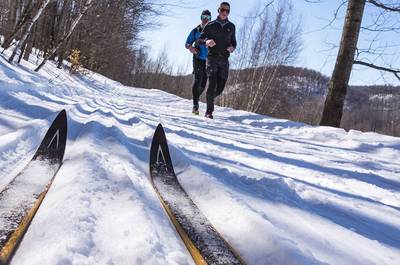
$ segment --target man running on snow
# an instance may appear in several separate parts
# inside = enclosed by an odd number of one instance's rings
[[[192,87],[193,101],[193,108],[192,113],[198,116],[199,112],[199,99],[205,88],[207,80],[206,63],[207,56],[208,50],[205,44],[195,44],[194,48],[193,45],[199,38],[201,33],[206,25],[211,19],[211,12],[208,10],[204,10],[201,15],[201,24],[192,30],[188,36],[186,41],[185,46],[193,55],[193,64],[194,82]]]
[[[214,104],[214,99],[223,92],[229,73],[229,63],[228,59],[230,55],[235,49],[237,44],[235,34],[235,25],[228,20],[228,16],[230,12],[230,4],[227,2],[222,2],[219,7],[218,12],[219,14],[216,20],[209,22],[205,27],[197,43],[204,44],[208,47],[207,66],[207,73],[209,82],[207,92],[207,110],[205,116],[212,119],[213,118]]]

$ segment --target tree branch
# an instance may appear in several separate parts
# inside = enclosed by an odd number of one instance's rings
[[[368,0],[368,2],[376,6],[389,11],[396,12],[400,12],[400,6],[396,7],[394,7],[388,6],[384,4],[379,1],[375,0]]]
[[[354,64],[364,65],[365,66],[379,70],[388,72],[393,73],[396,77],[396,78],[400,80],[400,69],[393,69],[385,67],[374,65],[374,64],[362,61],[354,60]]]

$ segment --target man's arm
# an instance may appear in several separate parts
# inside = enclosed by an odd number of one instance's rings
[[[208,47],[213,47],[216,45],[215,41],[214,41],[211,33],[212,29],[212,25],[208,24],[204,29],[197,43],[198,44],[204,44]]]
[[[195,30],[197,29],[193,29],[188,36],[186,41],[185,46],[192,54],[197,54],[198,52],[198,50],[194,47],[192,46],[195,41]]]
[[[231,38],[231,45],[236,49],[237,44],[236,37],[236,30],[234,25],[233,28],[233,32]]]
[[[185,45],[186,48],[189,49],[195,41],[195,34],[194,30],[195,32],[194,28],[189,34],[186,40]]]
[[[230,41],[230,45],[227,49],[229,53],[231,53],[236,49],[237,43],[235,33],[236,29],[235,31],[235,27],[233,24],[233,28],[231,37]]]
[[[205,44],[206,44],[206,42],[210,37],[210,26],[208,23],[204,28],[200,35],[199,39],[197,40],[196,41],[196,45]]]

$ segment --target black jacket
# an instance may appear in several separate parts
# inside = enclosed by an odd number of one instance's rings
[[[216,44],[214,47],[208,47],[208,57],[228,58],[230,54],[227,50],[227,47],[232,46],[236,48],[237,43],[235,33],[235,25],[228,20],[224,21],[217,19],[210,22],[206,25],[197,42],[201,44],[205,43],[207,39],[213,39]]]

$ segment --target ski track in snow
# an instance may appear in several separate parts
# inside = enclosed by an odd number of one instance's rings
[[[314,127],[303,124],[225,108],[216,107],[215,120],[206,120],[202,117],[191,116],[191,102],[155,89],[149,90],[127,87],[95,73],[80,77],[73,76],[49,63],[38,75],[32,71],[35,59],[32,55],[31,63],[23,62],[22,67],[10,65],[0,56],[0,190],[28,163],[56,113],[63,108],[67,110],[69,130],[64,162],[20,246],[11,264],[193,264],[191,257],[168,219],[149,181],[148,162],[150,142],[156,126],[161,121],[165,128],[175,169],[182,186],[215,227],[249,264],[356,264],[397,265],[400,257],[400,139],[383,135],[325,127]]]

